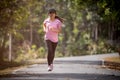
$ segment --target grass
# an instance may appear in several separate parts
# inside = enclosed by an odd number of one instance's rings
[[[108,57],[103,60],[108,61],[113,62],[120,63],[120,57],[119,56],[117,57]]]
[[[108,57],[103,59],[106,61],[105,64],[106,68],[117,70],[119,70],[120,72],[120,56],[116,57]]]
[[[18,69],[26,67],[33,64],[39,64],[46,63],[46,60],[44,59],[37,59],[35,60],[30,60],[24,63],[20,63],[12,62],[5,62],[1,65],[0,66],[0,75],[4,75],[12,73],[13,71]]]
[[[17,67],[14,67],[8,68],[1,70],[0,71],[0,75],[4,75],[12,73],[13,71],[18,69],[26,67],[27,66],[21,66]]]

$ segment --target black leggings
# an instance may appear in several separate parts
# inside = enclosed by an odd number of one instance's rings
[[[48,65],[54,64],[53,63],[54,58],[55,54],[55,50],[57,45],[57,42],[55,43],[49,40],[46,40],[48,51],[47,59],[48,63]]]

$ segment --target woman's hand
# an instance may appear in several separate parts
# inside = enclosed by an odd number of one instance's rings
[[[50,30],[54,32],[59,33],[60,31],[60,29],[57,29],[53,27],[51,27]]]
[[[46,24],[43,24],[43,31],[46,32]]]

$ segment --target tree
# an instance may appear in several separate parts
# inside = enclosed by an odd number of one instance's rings
[[[0,19],[1,17],[0,24],[0,62],[4,61],[4,57],[3,53],[7,50],[5,50],[6,46],[6,41],[7,43],[8,39],[9,34],[16,34],[17,30],[21,27],[22,24],[20,23],[24,22],[24,21],[27,17],[28,15],[27,10],[28,2],[25,0],[4,0],[0,1]]]

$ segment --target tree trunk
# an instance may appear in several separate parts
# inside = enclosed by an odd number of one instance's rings
[[[0,49],[0,62],[1,64],[4,60],[4,56],[5,48],[5,43],[7,39],[6,36],[6,34],[4,34],[3,41],[1,44]]]
[[[12,59],[12,53],[11,55],[12,51],[12,37],[10,33],[9,35],[9,53],[8,58],[11,63]]]
[[[114,26],[114,21],[112,19],[111,24],[112,22],[111,26],[112,24],[111,29],[111,40],[113,43],[113,38]]]
[[[99,40],[98,39],[98,25],[96,25],[95,30],[95,41]]]
[[[2,46],[0,49],[0,62],[1,64],[4,60],[4,56],[3,54],[4,52],[4,48]]]

